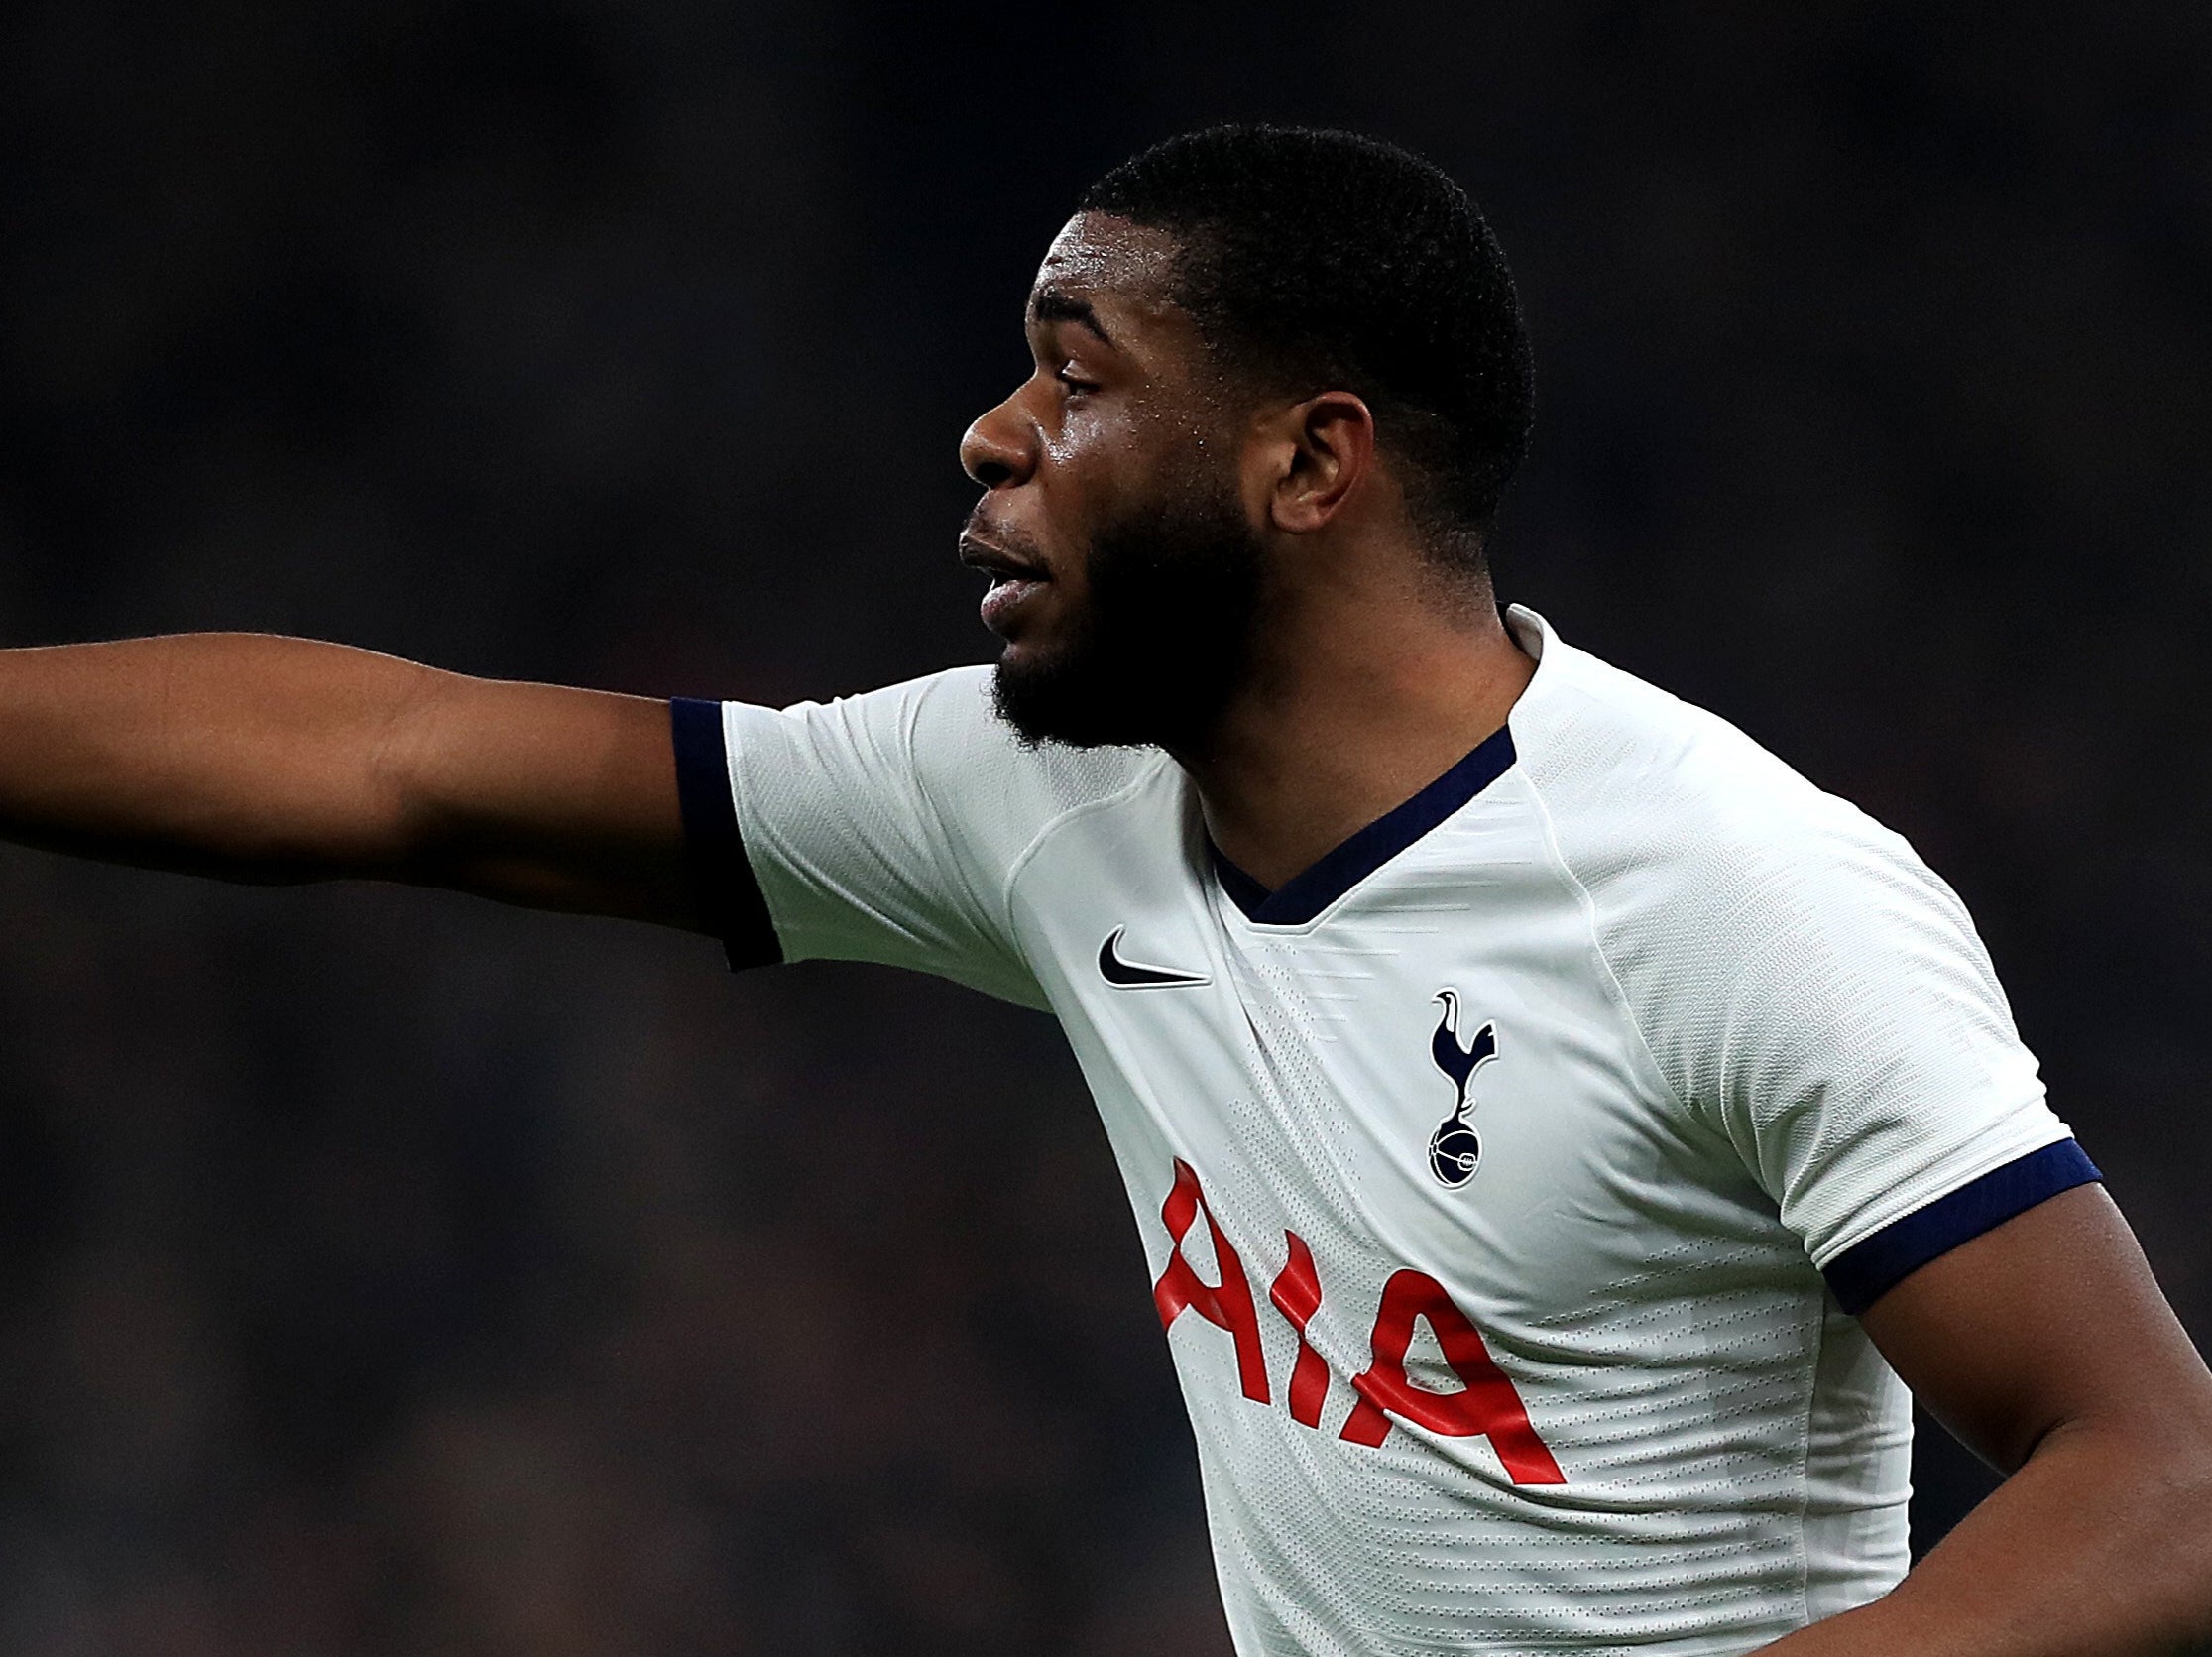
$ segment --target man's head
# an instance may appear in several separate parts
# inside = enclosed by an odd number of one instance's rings
[[[1433,167],[1394,147],[1345,133],[1240,126],[1181,136],[1146,151],[1100,179],[1048,252],[1029,298],[1028,332],[1037,372],[968,432],[962,460],[987,493],[972,517],[963,555],[1003,578],[985,602],[986,620],[1008,641],[997,676],[1000,710],[1026,737],[1079,743],[1190,743],[1206,731],[1243,679],[1286,556],[1355,523],[1392,522],[1444,578],[1479,584],[1484,536],[1526,443],[1531,398],[1529,355],[1513,287],[1497,245],[1463,191]]]

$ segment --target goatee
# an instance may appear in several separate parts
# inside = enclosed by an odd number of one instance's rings
[[[1216,723],[1245,675],[1259,615],[1264,551],[1227,480],[1193,480],[1189,485],[1113,518],[1094,534],[1086,558],[1088,601],[1060,648],[1018,667],[999,662],[993,684],[997,713],[1030,745],[1187,747],[1199,744]]]

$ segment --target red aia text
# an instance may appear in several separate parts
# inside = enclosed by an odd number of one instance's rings
[[[1396,1270],[1384,1286],[1369,1342],[1371,1361],[1350,1383],[1359,1398],[1338,1436],[1370,1447],[1383,1444],[1393,1417],[1447,1437],[1486,1437],[1516,1484],[1563,1484],[1565,1476],[1533,1426],[1512,1382],[1495,1364],[1478,1330],[1434,1278],[1411,1268]],[[1256,1302],[1240,1257],[1215,1221],[1194,1170],[1178,1157],[1173,1185],[1161,1212],[1172,1241],[1170,1257],[1152,1292],[1164,1330],[1188,1311],[1228,1334],[1233,1342],[1241,1392],[1255,1403],[1273,1402],[1261,1343]],[[1332,1381],[1328,1364],[1307,1340],[1308,1328],[1323,1299],[1311,1248],[1294,1233],[1286,1231],[1289,1261],[1269,1288],[1269,1300],[1298,1335],[1298,1352],[1289,1379],[1288,1404],[1293,1420],[1317,1430]],[[1404,1367],[1416,1320],[1426,1320],[1464,1390],[1441,1394],[1413,1384]],[[1183,1251],[1184,1241],[1202,1220],[1212,1244],[1219,1282],[1205,1283]]]

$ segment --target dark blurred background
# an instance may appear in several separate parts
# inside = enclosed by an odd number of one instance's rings
[[[2212,1329],[2207,1044],[2207,432],[2212,429],[2212,9],[1938,3],[913,7],[817,0],[244,6],[19,0],[0,14],[0,642],[230,627],[328,636],[484,673],[778,701],[859,688],[990,653],[951,540],[971,495],[953,456],[964,423],[1026,371],[1016,311],[1035,258],[1091,177],[1147,140],[1223,116],[1350,123],[1424,149],[1484,202],[1519,273],[1540,355],[1541,433],[1498,552],[1502,586],[1582,644],[1716,710],[1910,835],[1975,909],[2053,1086],[2201,1341]],[[849,968],[725,977],[709,943],[384,889],[243,890],[10,853],[0,879],[0,1651],[47,1654],[1211,1654],[1223,1650],[1187,1438],[1123,1198],[1073,1068],[1049,1023],[931,984]],[[1928,1435],[1916,1519],[1923,1546],[1987,1487],[1963,1453]]]

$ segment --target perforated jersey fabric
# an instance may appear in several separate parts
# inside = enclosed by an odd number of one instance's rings
[[[2065,1134],[2058,1121],[2034,1109],[2044,1097],[2036,1062],[2021,1042],[2000,984],[1962,903],[1901,838],[1849,803],[1819,790],[1728,723],[1577,651],[1560,651],[1562,673],[1513,715],[1521,757],[1565,867],[1586,897],[1602,956],[1622,987],[1630,1013],[1677,1098],[1726,1137],[1819,1264],[1937,1196]]]
[[[783,958],[853,957],[926,970],[1058,1015],[1085,1070],[1129,1192],[1194,1431],[1224,1604],[1239,1652],[1328,1657],[1454,1652],[1742,1652],[1885,1592],[1904,1570],[1910,1400],[1820,1272],[2065,1141],[1964,910],[1901,840],[1808,783],[1728,725],[1564,645],[1537,616],[1515,609],[1508,621],[1539,665],[1471,798],[1410,802],[1367,838],[1379,850],[1295,924],[1256,918],[1222,882],[1188,778],[1157,753],[1025,748],[992,717],[987,671],[968,668],[825,706],[722,708],[722,777]]]

